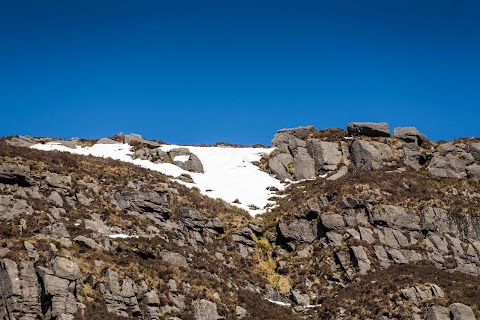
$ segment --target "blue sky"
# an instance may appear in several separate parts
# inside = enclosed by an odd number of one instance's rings
[[[0,99],[1,117],[0,136],[19,134],[68,138],[75,136],[89,138],[110,136],[121,131],[139,133],[148,138],[159,139],[172,143],[211,143],[219,141],[249,144],[269,142],[278,128],[312,124],[318,128],[335,127],[345,128],[350,121],[387,121],[392,126],[415,126],[435,140],[480,135],[480,1],[345,0],[287,1],[234,0],[211,1],[156,0],[122,1],[52,1],[0,0]]]

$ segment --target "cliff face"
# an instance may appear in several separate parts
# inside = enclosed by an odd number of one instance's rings
[[[128,319],[289,319],[318,318],[322,319],[357,318],[473,319],[480,314],[478,279],[480,256],[479,179],[476,173],[479,159],[476,139],[437,143],[412,128],[396,129],[392,138],[386,124],[353,123],[346,130],[332,129],[319,131],[311,127],[280,130],[272,141],[277,150],[258,164],[281,179],[301,179],[276,194],[276,206],[264,214],[252,217],[246,212],[223,201],[209,198],[160,173],[119,161],[52,151],[42,151],[25,148],[42,140],[32,138],[8,138],[0,141],[0,317],[7,319]],[[134,139],[135,156],[162,162],[173,159],[169,151],[160,157],[160,143]],[[75,141],[68,148],[93,142]],[[183,149],[181,157],[191,152]]]

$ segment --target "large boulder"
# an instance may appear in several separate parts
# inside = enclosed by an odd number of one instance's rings
[[[351,150],[351,155],[353,163],[358,167],[368,170],[376,170],[380,169],[387,164],[388,161],[392,160],[393,156],[393,152],[391,148],[386,144],[378,142],[372,141],[356,140],[352,143]]]
[[[475,320],[476,318],[472,309],[472,308],[464,304],[460,303],[454,303],[450,305],[450,315],[452,320]]]
[[[439,154],[435,154],[428,167],[428,170],[431,175],[435,177],[444,177],[463,178],[467,177],[466,167],[466,163],[452,154],[447,154],[444,156]]]
[[[315,171],[315,162],[307,152],[306,151],[301,153],[300,153],[295,157],[294,158],[294,168],[295,176],[297,180],[309,179],[315,177],[316,172]]]
[[[293,165],[293,157],[288,153],[280,153],[275,155],[269,159],[269,167],[273,174],[275,174],[276,178],[282,181],[289,179],[290,180],[292,179],[292,175],[290,173],[290,169]]]
[[[193,301],[192,306],[193,304],[194,314],[195,320],[217,320],[219,317],[217,310],[217,305],[213,302],[203,299],[199,300],[197,300]]]
[[[390,137],[390,132],[389,127],[387,123],[360,122],[353,122],[348,124],[347,129],[349,136],[359,136],[380,137]]]
[[[420,220],[420,216],[414,212],[405,208],[397,206],[389,205],[380,205],[373,208],[369,208],[369,214],[371,223],[376,225],[387,226],[393,228],[413,230],[417,231],[421,229]]]
[[[473,143],[469,145],[468,144],[467,151],[471,153],[474,158],[477,162],[480,162],[480,143]]]
[[[435,305],[433,305],[428,308],[426,319],[429,320],[450,320],[450,313],[448,308],[446,307]]]
[[[394,129],[394,137],[398,138],[406,142],[407,143],[413,143],[417,145],[421,146],[425,148],[430,146],[431,145],[431,141],[423,134],[419,132],[417,128],[413,127],[399,127]]]
[[[31,185],[30,172],[30,167],[26,165],[17,164],[13,163],[2,163],[0,166],[0,183],[9,184],[16,184],[20,186],[27,187]]]
[[[174,164],[179,167],[186,171],[200,173],[204,173],[203,165],[199,158],[195,154],[191,153],[189,149],[181,147],[183,148],[176,148],[169,151],[169,155],[170,155]]]
[[[302,127],[280,129],[275,135],[272,141],[272,146],[283,149],[288,145],[290,140],[295,138],[303,140],[307,138],[311,133],[315,132],[315,128],[312,126],[300,126]],[[286,150],[282,150],[280,151],[286,152]]]
[[[307,149],[309,153],[315,161],[315,166],[317,171],[323,170],[326,171],[335,171],[342,160],[342,153],[339,148],[339,144],[335,142],[329,142],[310,139],[307,142]]]
[[[279,234],[287,241],[294,241],[302,243],[302,242],[309,243],[313,242],[317,236],[317,227],[313,224],[311,224],[308,220],[302,219],[297,219],[287,225],[286,223],[280,222],[278,226]]]

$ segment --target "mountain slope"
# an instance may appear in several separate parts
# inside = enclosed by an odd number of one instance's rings
[[[404,319],[474,319],[480,315],[478,276],[480,268],[479,163],[478,139],[464,139],[448,142],[433,142],[413,128],[396,128],[392,137],[387,124],[353,123],[345,131],[338,129],[316,130],[313,126],[279,130],[273,139],[275,150],[251,148],[234,151],[243,156],[220,158],[207,147],[178,147],[130,135],[92,141],[63,141],[47,138],[10,137],[0,142],[0,208],[2,241],[0,274],[2,293],[0,312],[4,318],[80,319],[85,318],[210,319]],[[287,187],[267,190],[275,204],[264,213],[252,216],[232,203],[208,197],[214,193],[196,189],[189,179],[200,181],[211,169],[208,155],[224,167],[238,167],[237,160],[255,161],[259,168],[244,164],[257,175],[285,180],[277,185]],[[129,159],[124,161],[74,154],[85,152],[87,147],[108,143],[122,150]],[[178,170],[171,176],[133,164],[144,162]],[[42,142],[42,149],[66,145],[70,152],[44,151],[10,145],[31,146]],[[271,183],[257,183],[257,178],[249,176],[246,180],[253,190],[264,190]],[[228,189],[236,183],[223,183],[217,189]],[[209,179],[227,180],[225,176],[210,175]]]

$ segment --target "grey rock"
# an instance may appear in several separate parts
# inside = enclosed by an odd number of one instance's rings
[[[0,183],[12,185],[17,185],[25,187],[31,186],[32,182],[30,174],[30,167],[26,165],[17,164],[13,163],[0,163]]]
[[[350,248],[352,252],[353,256],[353,260],[356,265],[357,265],[359,269],[361,274],[365,275],[371,268],[371,263],[363,246],[352,246]]]
[[[300,290],[292,290],[291,292],[294,300],[298,305],[307,306],[311,303],[309,295],[307,294],[302,293]]]
[[[294,171],[296,179],[299,180],[309,179],[315,177],[316,172],[315,171],[315,162],[311,156],[308,153],[305,148],[302,148],[302,151],[297,154],[294,158]]]
[[[54,191],[52,191],[50,195],[49,195],[47,199],[56,206],[58,207],[62,207],[64,206],[64,202],[61,196],[58,192]]]
[[[474,177],[480,177],[480,165],[478,164],[473,164],[466,167],[467,173],[467,175],[469,178]]]
[[[192,177],[188,174],[181,174],[181,175],[177,177],[177,179],[186,183],[194,183],[194,181]]]
[[[317,229],[315,225],[310,223],[308,220],[301,219],[297,219],[287,225],[286,223],[280,222],[278,226],[279,234],[287,241],[294,241],[302,243],[302,242],[309,243],[313,242],[316,238],[317,234]]]
[[[376,170],[380,169],[386,165],[393,157],[393,153],[391,148],[386,144],[374,141],[355,140],[352,144],[351,149],[351,154],[352,160],[356,167],[362,168],[366,170]]]
[[[423,134],[419,132],[417,128],[413,127],[399,127],[394,129],[394,137],[398,138],[406,142],[407,143],[414,143],[425,148],[429,147],[431,145],[431,141]]]
[[[196,300],[192,302],[195,320],[217,320],[219,317],[217,310],[217,305],[213,302],[203,299],[199,300]]]
[[[449,306],[450,310],[451,318],[453,320],[475,320],[476,318],[472,309],[468,306],[464,304],[460,303],[454,303]]]
[[[171,213],[170,206],[170,196],[168,190],[158,189],[154,189],[154,191],[146,192],[136,190],[126,189],[125,190],[116,192],[111,195],[112,204],[113,202],[119,210],[127,210],[137,212],[144,214],[149,214],[158,219],[163,220],[169,217]]]
[[[466,163],[452,154],[447,154],[445,157],[439,154],[435,154],[428,166],[428,170],[430,174],[435,177],[444,177],[463,178],[467,178],[466,167]]]
[[[42,175],[46,184],[51,187],[61,189],[68,189],[70,184],[71,184],[71,177],[58,174],[50,172],[46,172]]]
[[[347,174],[348,172],[348,168],[346,166],[342,166],[336,173],[328,177],[327,176],[327,180],[331,181],[335,181],[341,178]]]
[[[348,124],[347,129],[349,136],[358,136],[360,135],[374,137],[390,137],[390,132],[389,127],[387,123],[360,122],[353,122]]]
[[[206,229],[210,230],[211,232],[222,233],[224,232],[224,225],[219,218],[209,218],[204,215],[197,210],[193,208],[187,207],[186,206],[181,208],[179,217],[181,221],[188,229],[197,231],[202,232]]]
[[[282,181],[289,179],[290,180],[293,178],[289,171],[289,167],[293,167],[293,157],[288,153],[280,153],[269,159],[269,167],[273,174],[275,174],[277,178]]]
[[[390,263],[388,255],[384,247],[376,245],[376,246],[373,247],[374,252],[377,258],[379,263],[382,268],[388,268],[390,265]]]
[[[389,248],[386,250],[390,258],[397,264],[404,264],[408,263],[408,261],[405,257],[400,250],[393,248]]]
[[[428,308],[426,320],[450,320],[450,313],[448,308],[441,306],[435,305],[433,305]]]
[[[82,247],[93,249],[96,250],[104,250],[104,248],[94,240],[90,238],[83,236],[78,236],[72,240]]]
[[[467,152],[471,153],[474,158],[477,162],[480,162],[480,143],[472,143],[467,146]]]
[[[237,317],[237,319],[243,319],[247,314],[247,310],[244,308],[240,306],[236,306],[235,312]]]
[[[53,260],[52,268],[55,275],[56,276],[65,279],[72,280],[76,280],[80,278],[81,276],[81,272],[78,266],[75,262],[63,257],[58,257]]]
[[[413,169],[420,170],[427,161],[427,157],[421,152],[420,151],[405,147],[403,150],[403,160],[404,164],[409,166],[413,168]]]
[[[144,299],[145,304],[148,306],[160,306],[160,299],[156,291],[152,290],[154,291],[149,291],[149,292],[145,294]]]
[[[333,245],[338,247],[342,245],[342,239],[343,239],[342,235],[338,233],[333,231],[330,231],[325,233],[325,235],[329,242],[330,243]]]
[[[37,142],[30,137],[26,136],[18,136],[16,137],[12,137],[11,139],[7,140],[7,144],[10,145],[17,147],[24,147],[28,148],[33,145]]]
[[[97,141],[97,144],[119,144],[119,142],[111,139],[109,138],[102,138]]]
[[[370,222],[376,225],[387,226],[393,228],[397,228],[410,230],[415,231],[421,230],[420,219],[418,215],[409,209],[398,206],[388,205],[380,205],[369,209]]]
[[[179,267],[188,268],[189,266],[187,261],[186,258],[179,253],[167,251],[164,251],[160,253],[160,258],[161,256],[162,260],[168,263]]]
[[[339,144],[335,142],[331,142],[321,141],[313,139],[309,139],[307,142],[307,149],[309,153],[315,161],[315,165],[316,171],[335,171],[342,160],[342,153],[339,149]]]
[[[288,144],[290,140],[295,138],[305,140],[311,133],[315,132],[315,128],[312,126],[305,126],[301,127],[284,129],[279,130],[275,135],[272,141],[272,146],[276,147],[281,149],[281,151],[286,152],[285,148]]]
[[[320,218],[320,222],[321,230],[326,230],[328,231],[333,230],[340,230],[344,228],[345,228],[345,222],[342,216],[338,214],[322,214]]]
[[[372,243],[376,240],[375,239],[373,236],[373,232],[371,229],[360,226],[358,227],[361,238],[364,241],[371,244]]]
[[[168,152],[172,159],[174,164],[187,171],[201,173],[205,172],[204,171],[203,165],[200,160],[195,154],[191,153],[189,149],[184,147],[180,148],[174,148]],[[175,159],[180,156],[186,156],[189,158],[185,161],[180,161]]]

